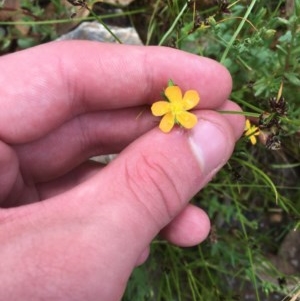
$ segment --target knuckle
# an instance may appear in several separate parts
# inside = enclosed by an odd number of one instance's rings
[[[175,182],[174,171],[174,167],[168,158],[162,157],[164,155],[160,154],[154,157],[148,156],[140,154],[138,158],[134,160],[134,164],[127,164],[126,171],[126,178],[127,184],[130,190],[134,195],[135,199],[146,207],[150,213],[156,217],[161,218],[166,215],[168,219],[172,219],[176,214],[182,202],[183,197],[178,189],[178,187]],[[164,161],[164,165],[160,163]]]

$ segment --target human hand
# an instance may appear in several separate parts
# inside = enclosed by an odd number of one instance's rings
[[[78,41],[47,44],[0,58],[1,107],[0,114],[0,200],[2,208],[0,212],[0,256],[1,260],[0,292],[1,300],[120,300],[132,269],[146,259],[150,242],[159,233],[171,242],[183,246],[195,245],[205,239],[209,230],[209,221],[205,213],[187,202],[213,177],[231,155],[235,142],[243,131],[244,118],[238,115],[221,115],[214,110],[239,110],[235,104],[227,100],[231,87],[231,80],[227,71],[220,65],[210,60],[169,48],[124,46]],[[198,89],[201,99],[197,112],[199,120],[195,128],[189,131],[175,128],[167,135],[158,130],[158,120],[152,116],[148,107],[154,101],[158,100],[161,92],[170,78],[184,90]],[[120,153],[106,168],[88,160],[92,155]]]

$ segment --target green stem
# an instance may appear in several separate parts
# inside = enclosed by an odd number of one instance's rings
[[[294,45],[295,38],[298,25],[298,24],[299,23],[294,21],[292,25],[291,32],[292,38],[291,36],[291,41],[287,47],[287,53],[285,61],[285,71],[287,72],[289,70],[290,64],[291,53]]]
[[[232,99],[232,100],[236,101],[238,103],[243,105],[260,114],[263,113],[263,110],[254,106],[238,97],[236,97],[234,93],[231,95]]]
[[[258,0],[252,0],[252,1],[245,14],[243,18],[236,31],[233,35],[228,44],[221,58],[220,63],[223,64],[233,44],[237,37],[244,25],[248,17],[257,1]]]
[[[122,44],[122,42],[112,31],[101,19],[99,16],[98,16],[86,5],[85,7],[98,22],[107,30],[116,41],[120,44]]]
[[[35,25],[46,25],[59,24],[75,22],[79,22],[93,20],[96,18],[93,15],[92,17],[76,18],[70,18],[54,20],[33,21],[0,21],[0,25],[26,25],[30,26]],[[138,10],[127,12],[117,13],[104,15],[100,18],[102,19],[106,19],[121,16],[136,14],[144,12],[144,11],[145,10],[142,9]]]
[[[157,44],[160,46],[161,46],[172,32],[177,24],[179,20],[188,6],[188,2],[187,1],[177,16],[173,23],[169,29],[164,35],[161,39],[159,43]]]
[[[242,115],[250,117],[259,117],[260,115],[261,114],[251,112],[239,111],[226,111],[220,110],[216,112],[219,112],[217,113],[223,114],[227,114]]]
[[[261,300],[258,291],[258,283],[257,283],[255,267],[251,248],[249,244],[249,239],[248,235],[244,221],[243,215],[241,211],[240,205],[232,188],[231,187],[231,191],[233,196],[232,198],[235,204],[235,206],[237,210],[237,216],[241,224],[242,231],[244,235],[245,240],[247,244],[246,249],[250,267],[251,271],[251,275],[250,276],[254,286],[256,296],[256,300],[259,301]]]

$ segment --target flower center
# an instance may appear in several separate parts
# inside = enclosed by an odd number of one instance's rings
[[[184,111],[184,103],[181,101],[174,101],[176,102],[172,102],[171,105],[171,112],[175,115],[183,111]]]

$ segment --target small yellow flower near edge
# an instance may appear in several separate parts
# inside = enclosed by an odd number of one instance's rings
[[[260,131],[259,132],[259,128],[254,125],[251,125],[249,119],[247,119],[245,125],[245,131],[244,135],[249,138],[252,145],[255,145],[257,142],[257,138],[255,136],[259,135]]]
[[[190,110],[196,106],[199,103],[200,99],[198,92],[194,90],[187,90],[182,97],[182,91],[178,86],[172,85],[165,88],[164,94],[168,101],[160,100],[154,103],[151,107],[152,114],[155,116],[163,116],[160,122],[159,126],[160,130],[166,133],[171,131],[175,124],[178,124],[187,129],[193,128],[197,123],[197,116],[194,114],[187,111]]]

